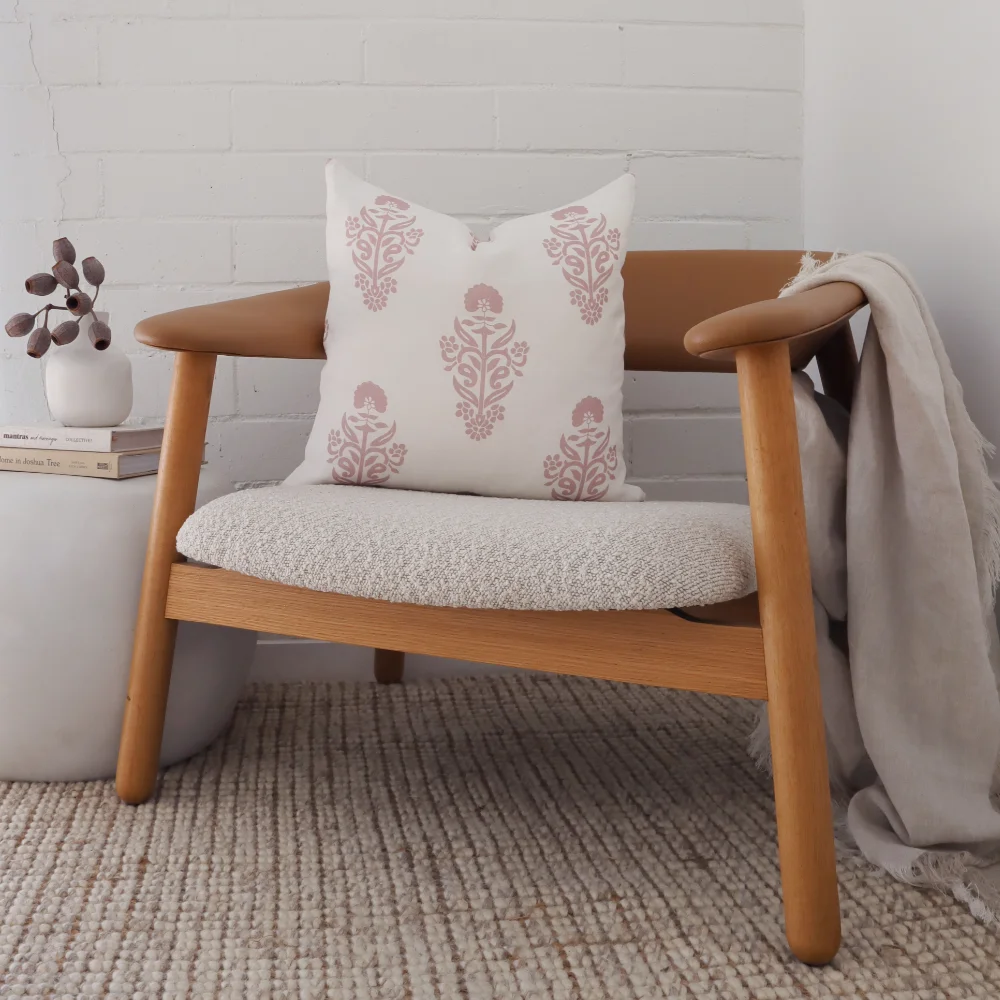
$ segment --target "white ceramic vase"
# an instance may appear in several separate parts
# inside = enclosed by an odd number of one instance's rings
[[[130,360],[113,341],[104,351],[97,350],[90,341],[89,332],[95,317],[107,323],[107,313],[90,313],[80,320],[80,333],[71,344],[50,348],[44,371],[45,394],[51,417],[66,427],[106,427],[119,425],[129,416],[133,402],[132,370]]]

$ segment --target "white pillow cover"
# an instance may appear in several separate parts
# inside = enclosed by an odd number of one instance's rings
[[[320,403],[302,463],[285,483],[334,483],[510,497],[569,500],[642,500],[643,491],[625,483],[622,437],[624,312],[621,270],[634,198],[634,179],[626,174],[588,197],[559,209],[505,222],[480,242],[462,222],[387,194],[332,161],[327,165],[327,251],[330,285]]]

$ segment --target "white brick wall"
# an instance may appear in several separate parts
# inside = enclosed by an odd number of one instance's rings
[[[146,314],[323,278],[323,161],[335,153],[361,174],[416,201],[461,216],[477,229],[581,195],[628,169],[639,180],[635,248],[778,247],[801,243],[802,0],[313,0],[0,0],[0,312],[23,309],[22,278],[47,263],[51,238],[64,233],[106,261],[109,277],[105,298],[120,342],[133,354],[138,421],[163,417],[171,360],[136,345],[129,331]],[[655,497],[731,499],[745,495],[735,389],[731,377],[637,374],[627,378],[628,454],[633,476]],[[237,482],[283,476],[297,460],[317,397],[317,363],[222,359],[219,364],[209,454]],[[23,343],[0,344],[0,420],[39,419],[45,414],[37,365],[23,357]]]

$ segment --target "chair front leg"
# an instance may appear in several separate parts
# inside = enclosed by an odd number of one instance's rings
[[[840,942],[840,917],[825,734],[820,689],[802,483],[788,345],[782,342],[739,349],[736,354],[767,683],[775,801],[787,940],[797,958],[809,964],[826,964],[837,954]]]
[[[149,798],[155,787],[165,716],[177,623],[164,617],[171,566],[178,560],[175,542],[178,530],[195,508],[216,360],[215,354],[179,353],[175,361],[138,610],[132,660],[117,766],[116,789],[121,800],[137,805]]]

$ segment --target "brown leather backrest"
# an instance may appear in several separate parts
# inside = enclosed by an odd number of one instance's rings
[[[717,314],[754,302],[775,297],[788,280],[797,273],[803,251],[768,251],[718,250],[714,251],[632,251],[627,254],[623,269],[626,322],[625,368],[630,370],[673,371],[735,371],[734,363],[728,361],[701,359],[688,353],[682,344],[685,333],[696,324]]]
[[[727,310],[774,297],[796,271],[801,254],[796,251],[721,251],[635,251],[628,253],[623,267],[626,322],[625,368],[632,370],[686,371],[734,371],[731,360],[700,358],[686,352],[683,341],[687,330]],[[323,333],[329,286],[325,283],[185,309],[147,318],[136,326],[135,336],[142,344],[168,350],[203,351],[227,355],[298,358],[324,358]]]

